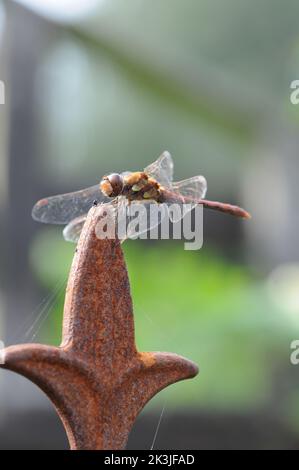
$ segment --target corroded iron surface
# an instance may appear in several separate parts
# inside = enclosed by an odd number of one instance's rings
[[[168,385],[183,379],[194,377],[198,372],[198,368],[193,362],[172,353],[150,352],[138,352],[135,345],[133,312],[128,277],[122,251],[118,240],[98,240],[95,235],[95,226],[100,215],[99,208],[93,207],[90,211],[79,241],[70,274],[66,294],[64,314],[62,343],[59,348],[40,344],[31,344],[12,346],[5,349],[5,364],[1,366],[21,374],[28,378],[42,389],[53,403],[66,429],[71,449],[121,449],[125,448],[129,433],[138,414],[153,395]]]

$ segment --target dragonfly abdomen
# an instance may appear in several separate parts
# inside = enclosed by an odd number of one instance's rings
[[[219,211],[225,213],[238,217],[248,219],[252,217],[247,211],[242,208],[238,206],[220,202],[216,201],[212,201],[204,199],[197,200],[191,197],[181,195],[178,193],[164,189],[162,189],[160,198],[158,202],[162,203],[179,204],[202,204],[206,208]]]

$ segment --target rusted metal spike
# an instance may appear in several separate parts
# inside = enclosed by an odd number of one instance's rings
[[[4,367],[23,375],[39,386],[48,396],[55,406],[67,433],[71,449],[81,450],[88,449],[125,449],[130,430],[138,414],[153,395],[168,385],[180,380],[193,377],[198,373],[198,368],[193,362],[172,353],[148,352],[138,352],[135,345],[134,334],[134,322],[129,283],[123,254],[118,240],[98,240],[95,234],[95,226],[100,215],[100,208],[93,207],[90,211],[79,241],[70,274],[67,288],[64,313],[62,344],[60,348],[37,344],[18,345],[6,348]]]

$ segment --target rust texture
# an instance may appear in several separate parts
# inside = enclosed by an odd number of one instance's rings
[[[1,367],[17,372],[28,378],[42,389],[53,403],[64,425],[69,441],[71,449],[77,450],[98,449],[124,449],[131,429],[138,414],[153,395],[168,385],[183,379],[194,377],[198,372],[197,366],[192,362],[175,354],[159,352],[138,352],[135,345],[133,311],[128,276],[119,240],[98,240],[95,234],[95,226],[100,215],[98,208],[94,207],[90,211],[79,241],[70,272],[65,301],[62,342],[60,347],[37,344],[11,346],[5,349],[5,362]]]

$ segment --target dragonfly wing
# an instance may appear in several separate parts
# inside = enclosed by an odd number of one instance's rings
[[[32,213],[33,219],[43,223],[56,224],[67,224],[78,217],[87,213],[95,200],[99,203],[106,202],[110,200],[102,194],[99,185],[97,185],[75,192],[49,197],[38,201],[33,208]]]
[[[117,213],[117,220],[120,237],[123,241],[127,239],[135,239],[157,227],[168,213],[166,204],[158,204],[153,201],[139,201],[128,203],[126,198],[120,197],[122,198],[118,198]]]
[[[144,171],[147,174],[152,177],[163,186],[167,187],[171,187],[173,178],[173,161],[171,155],[168,151],[164,151],[157,160],[145,168]]]
[[[82,229],[87,218],[87,214],[78,217],[73,220],[64,228],[63,232],[64,240],[77,243],[79,239]],[[113,221],[115,218],[115,210],[117,206],[117,199],[120,198],[116,198],[111,201],[110,199],[108,203],[102,203],[97,206],[97,210],[102,211],[106,218],[109,212],[109,217],[113,216]],[[100,239],[99,233],[98,228],[96,228],[96,234]]]
[[[173,184],[172,190],[178,193],[182,196],[186,198],[186,202],[193,200],[198,201],[204,198],[206,194],[207,190],[207,182],[204,176],[195,176],[181,181],[175,182]]]
[[[181,210],[175,211],[169,211],[170,218],[173,222],[177,222],[182,219],[185,215],[187,213],[193,209],[199,201],[205,197],[207,190],[207,182],[204,176],[196,176],[183,180],[173,183],[172,191],[183,197],[183,202]]]
[[[67,241],[77,243],[79,239],[82,229],[86,220],[86,215],[85,215],[78,217],[73,220],[64,228],[63,233],[64,239]]]

